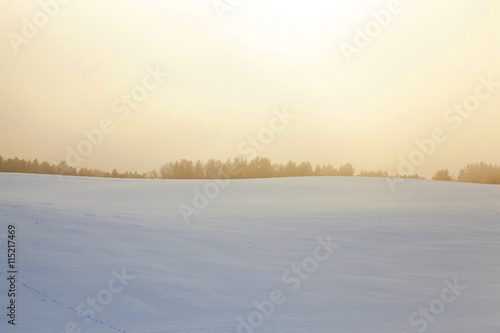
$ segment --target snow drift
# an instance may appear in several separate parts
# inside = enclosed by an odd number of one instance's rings
[[[183,180],[135,180],[64,177],[20,174],[0,174],[0,274],[1,332],[119,332],[136,333],[159,332],[364,332],[379,333],[422,332],[463,333],[500,332],[500,186],[414,180],[407,180],[392,193],[384,178],[360,178],[328,177],[239,180],[230,182],[187,226],[178,209],[180,204],[191,205],[196,189],[202,189],[209,181]],[[17,271],[16,326],[7,324],[7,225],[16,226]]]

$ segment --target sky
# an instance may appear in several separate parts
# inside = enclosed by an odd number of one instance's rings
[[[456,177],[463,166],[474,162],[500,163],[498,152],[500,137],[500,2],[483,0],[394,0],[316,1],[312,3],[277,0],[105,0],[50,0],[34,1],[0,0],[0,156],[57,162],[65,160],[72,166],[124,171],[150,171],[167,162],[183,158],[198,160],[261,156],[282,164],[290,160],[337,166],[350,162],[358,170],[386,170],[390,173],[417,173],[429,178],[439,169],[448,168]],[[290,114],[281,121],[277,114]]]

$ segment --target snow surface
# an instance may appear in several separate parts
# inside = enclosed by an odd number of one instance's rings
[[[280,289],[286,297],[254,332],[366,332],[375,333],[425,332],[500,332],[500,186],[414,180],[406,180],[392,192],[384,178],[355,178],[333,177],[266,179],[232,181],[187,226],[179,212],[179,203],[191,204],[195,188],[202,190],[210,181],[182,180],[134,180],[64,177],[62,183],[57,176],[0,173],[0,309],[0,332],[125,332],[130,333],[163,332],[238,332],[238,317],[246,319],[254,311],[253,302],[269,301],[272,290]],[[18,302],[16,327],[7,324],[6,237],[8,224],[17,226]],[[281,278],[294,265],[313,255],[320,237],[324,239],[329,235],[340,246],[295,290]],[[409,325],[410,315],[432,304],[443,312],[427,322],[427,327]],[[106,302],[91,320],[77,313],[77,305],[99,295]],[[468,287],[443,309],[439,308],[442,290],[447,287],[445,279]],[[123,270],[136,278],[127,280],[120,292],[109,293],[109,284]]]

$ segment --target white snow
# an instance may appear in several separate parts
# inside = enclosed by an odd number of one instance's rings
[[[500,332],[500,186],[414,180],[405,180],[393,194],[384,178],[355,178],[333,177],[266,179],[233,181],[203,210],[186,225],[178,210],[179,203],[192,204],[194,187],[201,190],[209,181],[183,180],[134,180],[64,177],[62,182],[55,176],[0,173],[0,309],[0,332],[45,333],[77,332],[136,333],[161,332],[238,332],[238,317],[263,321],[254,332],[358,332],[383,333],[418,332],[466,333]],[[9,223],[17,227],[17,314],[15,327],[7,324],[6,236]],[[291,265],[307,262],[312,265],[318,237],[324,240],[329,236],[339,247],[305,279],[295,278],[301,286],[283,280],[284,273],[291,279]],[[253,302],[270,302],[272,290],[280,290],[286,298],[269,317],[256,315]],[[98,296],[106,305],[97,304],[94,320],[87,320],[75,309],[83,302],[82,312],[92,308],[84,303]],[[445,290],[455,280],[467,288],[456,293]],[[426,319],[417,312],[430,306],[438,313]],[[123,272],[134,277],[122,283],[114,277]],[[418,324],[410,325],[409,319],[416,311]],[[455,298],[449,304],[442,301],[442,291],[447,299]]]

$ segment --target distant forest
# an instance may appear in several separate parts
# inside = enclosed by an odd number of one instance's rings
[[[153,170],[145,173],[129,172],[120,173],[115,169],[110,172],[97,169],[79,168],[71,167],[63,161],[56,165],[44,161],[40,163],[37,159],[27,161],[16,157],[7,159],[0,156],[0,172],[8,172],[77,176],[122,178],[175,179],[220,179],[224,178],[237,179],[287,177],[320,176],[355,176],[355,169],[349,162],[335,169],[331,164],[313,166],[308,162],[298,163],[291,161],[286,164],[273,164],[270,159],[257,157],[249,161],[242,158],[237,158],[223,162],[219,160],[211,159],[205,162],[199,160],[195,162],[186,159],[170,162],[161,166],[159,170]],[[491,184],[500,184],[500,166],[479,162],[481,163],[470,164],[460,170],[458,177],[454,179],[447,169],[438,170],[432,179],[436,180]],[[388,171],[369,171],[361,170],[356,176],[365,177],[390,177],[420,179],[425,179],[417,174],[413,175],[403,175],[389,176]]]

